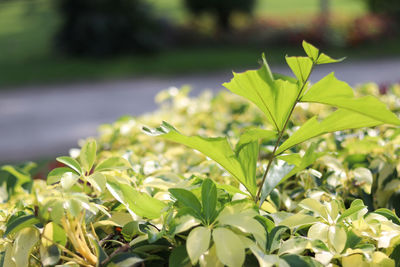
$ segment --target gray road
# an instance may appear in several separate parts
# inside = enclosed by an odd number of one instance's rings
[[[231,78],[231,71],[217,73],[204,75],[180,76],[167,78],[143,78],[130,80],[106,82],[18,88],[11,91],[0,91],[0,162],[5,163],[61,155],[65,155],[70,147],[76,147],[78,139],[96,134],[97,126],[103,123],[111,123],[119,117],[128,114],[137,115],[154,110],[156,106],[153,100],[156,93],[171,86],[179,87],[187,84],[192,85],[194,95],[205,89],[222,90],[221,84]],[[338,78],[348,82],[352,85],[372,81],[379,83],[400,82],[400,57],[399,59],[355,62],[348,60],[344,63],[320,66],[313,74],[311,80],[315,81],[334,70]],[[287,67],[275,67],[272,71],[289,74]]]

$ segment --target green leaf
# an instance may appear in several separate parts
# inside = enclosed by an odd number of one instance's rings
[[[326,118],[321,122],[318,122],[315,116],[310,119],[298,130],[283,143],[277,150],[276,154],[279,154],[292,147],[307,140],[312,138],[326,133],[338,131],[347,129],[351,129],[374,126],[382,124],[382,122],[360,114],[348,110],[342,109],[338,109]]]
[[[98,172],[112,170],[122,170],[129,169],[130,167],[130,163],[125,159],[121,157],[112,157],[104,160],[98,164],[97,165],[95,168],[95,172]]]
[[[75,171],[70,168],[66,167],[59,167],[61,168],[56,168],[50,171],[50,172],[47,177],[47,184],[50,185],[56,183],[60,181],[62,176],[66,173],[69,172],[73,172]]]
[[[38,218],[37,218],[33,215],[24,215],[17,218],[6,224],[6,229],[4,233],[4,237],[6,237],[10,235],[20,231],[22,229],[28,227],[30,227],[40,222]]]
[[[237,155],[239,161],[245,174],[245,184],[246,188],[252,196],[255,196],[257,191],[256,173],[257,163],[259,151],[259,145],[257,141],[253,141],[253,142],[243,145]]]
[[[256,240],[262,247],[266,246],[265,242],[266,232],[264,228],[260,222],[254,218],[257,214],[249,205],[247,209],[245,205],[236,204],[238,205],[228,205],[222,210],[217,219],[220,225],[228,225],[236,228],[245,233],[249,233],[253,235]]]
[[[215,218],[216,214],[217,196],[217,190],[216,186],[212,180],[210,179],[205,179],[202,184],[202,195],[201,193],[204,217],[208,223],[212,223]]]
[[[345,57],[339,58],[341,59],[334,59],[324,53],[321,53],[319,56],[317,61],[316,64],[320,65],[320,64],[337,63],[342,61],[346,58]]]
[[[70,157],[66,156],[61,156],[63,157],[57,157],[56,159],[57,161],[62,163],[76,171],[78,174],[82,175],[82,170],[80,164],[74,159]]]
[[[298,86],[287,80],[275,80],[264,57],[263,59],[264,65],[258,70],[253,70],[238,74],[234,73],[233,79],[229,82],[222,85],[234,93],[246,98],[255,104],[265,115],[270,123],[274,125],[275,129],[278,131],[282,130],[288,115],[294,104],[299,90]]]
[[[307,81],[311,73],[313,66],[313,61],[308,57],[292,57],[286,56],[286,61],[289,66],[299,81],[303,84]]]
[[[230,230],[226,228],[215,228],[212,234],[216,247],[216,251],[218,258],[221,262],[229,267],[240,267],[243,265],[245,258],[245,248],[241,240],[235,233]]]
[[[321,204],[318,200],[310,198],[309,198],[302,200],[298,205],[304,209],[312,211],[314,214],[322,217],[326,220],[328,221],[328,214],[325,205]]]
[[[354,180],[358,186],[363,189],[364,192],[368,194],[371,194],[371,190],[373,182],[373,177],[371,171],[368,169],[363,167],[359,167],[353,170]]]
[[[44,266],[53,266],[57,264],[59,262],[61,254],[59,248],[54,244],[46,247],[40,247],[40,256],[41,262],[43,265]]]
[[[319,222],[319,220],[313,216],[308,215],[300,213],[297,213],[285,219],[278,224],[281,225],[286,226],[292,229],[298,227],[306,225],[315,224],[313,223]]]
[[[287,266],[306,267],[322,267],[323,265],[311,257],[307,256],[302,256],[294,254],[287,254],[289,255],[284,255],[280,258],[283,260],[289,265]]]
[[[191,209],[201,218],[201,208],[202,208],[200,203],[196,196],[190,191],[185,189],[179,188],[170,188],[168,191],[182,204],[187,207]]]
[[[396,267],[400,266],[400,244],[398,244],[393,250],[391,254],[390,253],[390,258],[394,260],[395,261],[395,265]]]
[[[274,131],[270,131],[257,128],[252,128],[247,130],[241,135],[239,140],[235,148],[235,152],[238,159],[242,167],[244,174],[245,174],[246,186],[247,189],[252,196],[255,196],[257,191],[256,174],[256,169],[259,151],[259,146],[258,142],[260,139],[265,140],[270,140],[276,137],[276,133]]]
[[[266,198],[278,184],[282,182],[283,178],[296,166],[292,165],[288,165],[286,162],[282,165],[274,164],[270,169],[265,180],[262,188],[260,201],[260,205],[263,205],[262,204]]]
[[[162,215],[162,210],[166,207],[165,203],[154,198],[144,193],[138,192],[132,187],[128,185],[120,183],[118,184],[114,182],[107,182],[106,186],[110,193],[121,203],[136,214],[140,216],[145,218],[152,219],[158,218]]]
[[[345,247],[345,246],[347,239],[347,234],[343,227],[339,225],[334,225],[336,226],[330,226],[328,232],[328,240],[329,242],[334,248],[337,253],[341,253]]]
[[[123,226],[121,233],[126,241],[130,242],[135,236],[141,233],[140,229],[139,228],[139,223],[136,221],[133,221],[129,222]]]
[[[393,211],[390,210],[385,208],[381,208],[376,210],[373,212],[381,215],[392,221],[394,223],[400,225],[400,220]]]
[[[363,204],[362,200],[358,199],[357,199],[352,202],[350,207],[344,211],[341,215],[337,220],[337,222],[339,222],[343,220],[348,217],[353,215],[364,209],[367,210],[367,207]]]
[[[93,245],[97,258],[97,262],[98,262],[97,266],[101,266],[101,263],[105,260],[106,260],[108,256],[104,250],[94,236],[90,235],[88,235],[88,239],[89,237],[92,245]]]
[[[125,252],[127,253],[121,253],[117,254],[111,258],[109,262],[106,266],[109,267],[127,267],[136,266],[140,263],[144,262],[144,259],[139,258],[135,253]]]
[[[294,175],[305,169],[309,166],[313,164],[317,158],[318,158],[325,154],[326,153],[316,152],[317,147],[317,143],[312,143],[308,148],[305,153],[302,157],[298,154],[282,155],[278,157],[278,158],[283,160],[290,164],[292,164],[296,165],[282,180],[282,182]]]
[[[1,167],[1,170],[3,170],[9,173],[14,176],[17,180],[17,185],[22,185],[28,182],[32,181],[31,175],[22,171],[18,170],[14,167],[10,165],[5,165]]]
[[[281,246],[281,241],[283,236],[287,234],[290,234],[290,230],[288,227],[281,225],[282,226],[277,226],[273,228],[268,236],[267,249],[271,254]]]
[[[184,245],[182,245],[173,249],[171,253],[169,258],[169,262],[168,266],[173,267],[191,267],[190,260],[187,253],[186,248]]]
[[[312,102],[325,104],[340,108],[347,109],[361,114],[381,122],[396,125],[400,125],[400,121],[395,114],[394,114],[388,109],[386,105],[373,96],[367,96],[359,98],[354,98],[354,94],[352,88],[347,83],[337,80],[333,73],[331,73],[312,86],[304,95],[301,99],[302,102]]]
[[[186,249],[191,261],[193,265],[196,265],[201,255],[203,254],[209,249],[211,236],[211,232],[209,228],[200,226],[195,228],[189,233],[189,234],[187,238],[186,245]]]
[[[315,222],[309,229],[307,235],[307,237],[311,239],[312,240],[319,240],[323,242],[326,244],[328,243],[328,239],[329,225],[325,223],[319,222]]]
[[[279,255],[286,254],[300,254],[304,252],[304,251],[307,247],[309,243],[309,240],[308,240],[304,237],[295,236],[283,242],[280,247],[278,253]]]
[[[146,133],[151,135],[160,136],[165,139],[176,142],[197,150],[212,159],[218,163],[226,170],[232,175],[239,180],[242,184],[246,186],[246,182],[245,175],[242,169],[241,165],[226,138],[218,137],[220,138],[208,138],[204,137],[196,136],[189,137],[181,134],[177,130],[167,123],[163,121],[163,124],[158,128],[154,130],[151,130],[147,128],[142,128]]]
[[[60,227],[57,223],[53,222],[49,222],[44,228],[42,235],[42,244],[48,246],[52,245],[54,243],[52,242],[65,246],[67,242],[67,237],[64,228]],[[47,240],[50,239],[51,241]],[[45,236],[46,238],[43,237]]]
[[[275,131],[271,131],[258,128],[250,128],[245,131],[240,137],[238,142],[235,147],[235,153],[239,153],[240,151],[243,147],[244,146],[249,143],[253,143],[254,141],[263,140],[270,140],[274,139],[277,135]]]
[[[65,172],[62,176],[60,180],[60,185],[61,185],[63,189],[67,190],[74,186],[79,179],[79,176],[72,172]]]
[[[355,248],[362,240],[362,238],[357,235],[351,230],[347,232],[347,239],[345,248],[348,248],[355,249]]]
[[[103,189],[104,191],[106,185],[107,179],[103,174],[99,172],[96,172],[86,178],[87,180],[95,190],[100,191],[98,192],[103,192]]]
[[[90,171],[92,168],[96,158],[96,155],[97,145],[95,140],[88,140],[83,146],[80,152],[80,154],[79,156],[81,164],[83,168],[86,172],[90,172]]]
[[[12,253],[12,257],[17,267],[28,267],[29,265],[29,260],[31,251],[35,245],[39,240],[39,233],[37,229],[33,228],[26,228],[18,232],[14,242]]]
[[[312,59],[313,62],[316,62],[319,56],[319,49],[303,40],[302,45],[304,49],[304,50],[309,58]]]
[[[302,43],[304,50],[309,58],[316,64],[323,64],[340,62],[344,60],[345,58],[338,59],[334,59],[330,57],[323,53],[320,54],[318,49],[314,46],[310,44],[305,41]]]

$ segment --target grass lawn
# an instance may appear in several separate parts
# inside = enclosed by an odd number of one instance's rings
[[[109,59],[74,59],[57,55],[52,48],[52,41],[53,35],[60,22],[50,0],[14,0],[0,3],[0,88],[8,88],[21,85],[72,81],[94,79],[109,79],[124,78],[142,75],[166,75],[182,73],[204,72],[230,68],[235,69],[256,66],[261,53],[266,52],[273,63],[283,63],[283,54],[296,54],[302,51],[291,48],[279,47],[266,47],[262,49],[253,47],[199,47],[180,50],[166,51],[150,57],[140,56],[127,56]],[[295,13],[299,16],[305,16],[318,12],[318,0],[258,0],[257,16],[275,16],[286,17]],[[170,16],[174,21],[181,22],[186,20],[181,0],[146,0],[155,4],[156,12]],[[331,0],[333,11],[351,16],[365,12],[361,0]],[[342,50],[329,51],[334,56],[342,56],[351,54],[355,57],[379,55],[380,51],[365,47],[354,51]],[[399,53],[399,47],[389,42],[380,44],[380,50],[389,53],[393,51]]]

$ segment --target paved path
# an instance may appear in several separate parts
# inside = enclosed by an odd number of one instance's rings
[[[103,123],[111,123],[119,117],[126,114],[139,115],[145,112],[149,112],[157,108],[153,100],[156,93],[171,86],[179,87],[186,84],[192,85],[193,94],[198,94],[202,89],[210,88],[216,91],[222,89],[221,84],[231,79],[231,72],[227,71],[209,75],[199,75],[165,78],[143,78],[131,80],[94,83],[47,86],[43,87],[28,87],[15,89],[11,91],[0,91],[0,162],[5,163],[61,155],[65,155],[70,147],[75,147],[79,138],[95,135],[97,127]],[[332,65],[323,65],[316,69],[312,76],[312,81],[316,81],[331,71],[336,69],[336,76],[352,85],[372,81],[380,83],[400,82],[400,59],[388,60],[357,62],[346,61],[348,62]],[[285,66],[272,68],[274,72],[290,74]]]

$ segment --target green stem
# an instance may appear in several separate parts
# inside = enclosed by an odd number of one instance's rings
[[[262,181],[258,189],[258,191],[255,199],[255,203],[257,203],[260,199],[261,192],[266,178],[269,171],[271,167],[273,161],[276,157],[276,151],[284,134],[289,121],[295,108],[295,107],[299,101],[302,93],[315,65],[315,62],[313,62],[310,72],[307,77],[303,83],[294,103],[291,109],[282,129],[279,133],[279,135],[274,147],[272,154],[270,158],[266,169],[263,175]]]

